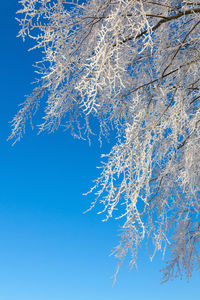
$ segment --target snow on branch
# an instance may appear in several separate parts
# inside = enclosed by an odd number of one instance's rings
[[[35,43],[33,47],[41,49],[43,57],[37,64],[38,84],[33,93],[25,102],[13,120],[11,137],[15,141],[20,139],[24,131],[26,121],[38,107],[39,101],[45,92],[44,105],[44,115],[39,128],[40,132],[45,130],[54,131],[61,125],[71,129],[73,135],[80,138],[89,137],[95,129],[100,140],[112,130],[116,133],[116,143],[109,154],[103,156],[102,171],[92,190],[96,197],[95,204],[100,203],[106,219],[113,217],[124,220],[122,227],[122,240],[114,252],[121,263],[130,252],[132,265],[136,265],[138,250],[143,244],[147,247],[151,260],[157,251],[166,251],[169,261],[163,271],[165,280],[184,274],[189,278],[195,266],[199,267],[200,149],[200,2],[168,0],[161,1],[135,0],[88,0],[84,2],[60,0],[20,0],[21,7],[17,16],[20,26],[19,37],[32,39]],[[98,121],[99,131],[93,124],[92,120]]]

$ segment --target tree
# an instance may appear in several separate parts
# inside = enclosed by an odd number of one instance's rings
[[[199,85],[200,81],[200,1],[152,0],[88,0],[84,2],[61,0],[20,0],[22,7],[18,12],[21,17],[19,21],[21,27],[19,34],[23,39],[28,35],[35,43],[33,48],[42,48],[43,58],[36,66],[39,76],[35,90],[27,99],[13,120],[11,137],[15,141],[19,140],[23,134],[26,122],[38,108],[41,98],[45,101],[45,115],[39,131],[54,131],[61,125],[71,129],[72,135],[79,138],[90,137],[93,131],[97,129],[100,142],[112,129],[116,136],[116,143],[109,154],[105,155],[101,174],[92,190],[97,196],[92,206],[99,202],[103,205],[103,211],[107,213],[107,217],[123,218],[122,237],[120,245],[114,250],[120,264],[127,254],[131,254],[131,264],[135,266],[139,247],[144,243],[149,250],[152,259],[158,249],[169,254],[170,258],[163,270],[163,281],[184,274],[189,278],[194,268],[200,268],[199,246],[200,234],[200,99]]]

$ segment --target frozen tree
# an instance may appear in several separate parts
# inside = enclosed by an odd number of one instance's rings
[[[39,103],[43,98],[44,116],[38,131],[55,131],[60,125],[70,129],[75,137],[89,139],[95,129],[100,141],[112,131],[117,137],[109,154],[103,155],[102,172],[91,190],[96,196],[92,206],[98,202],[103,208],[99,209],[106,214],[106,218],[121,218],[123,223],[121,242],[114,252],[120,264],[126,255],[130,255],[130,264],[135,266],[139,248],[143,245],[147,248],[150,258],[159,250],[167,255],[167,263],[163,270],[163,281],[185,274],[189,278],[193,270],[200,267],[199,245],[200,237],[200,68],[200,1],[158,0],[88,0],[84,2],[61,0],[20,0],[21,8],[18,12],[20,27],[19,35],[24,39],[28,36],[35,42],[33,47],[42,49],[42,60],[36,64],[38,77],[34,91],[26,100],[13,120],[11,137],[15,141],[19,140],[23,134],[26,122],[39,107]]]

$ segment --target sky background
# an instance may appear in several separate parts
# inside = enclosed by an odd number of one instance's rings
[[[138,271],[129,269],[127,260],[122,266],[116,284],[112,288],[112,277],[118,264],[115,258],[109,255],[119,240],[118,221],[101,222],[103,215],[97,215],[98,208],[84,215],[83,212],[89,207],[92,197],[83,197],[82,193],[87,192],[98,173],[96,166],[100,165],[100,154],[109,150],[110,146],[106,145],[101,149],[93,143],[91,147],[86,142],[72,139],[69,132],[59,131],[51,135],[43,134],[38,136],[36,130],[27,133],[21,142],[12,147],[10,142],[6,141],[10,131],[10,126],[9,122],[17,111],[17,105],[24,101],[24,95],[30,93],[32,89],[31,83],[34,79],[34,70],[32,66],[39,57],[39,53],[27,52],[28,44],[17,38],[18,25],[15,19],[15,13],[19,7],[16,0],[1,0],[0,23],[1,36],[0,59],[1,68],[0,75],[1,90],[0,131],[0,182],[1,186],[0,191],[0,300],[103,300],[146,299],[150,300],[181,299],[200,299],[199,273],[194,273],[190,283],[185,280],[171,281],[164,285],[160,285],[162,262],[159,254],[151,264],[145,252],[141,253],[138,262]]]

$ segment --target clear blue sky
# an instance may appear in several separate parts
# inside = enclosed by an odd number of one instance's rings
[[[9,122],[17,110],[17,105],[23,101],[24,94],[28,94],[32,89],[30,83],[34,78],[33,64],[38,54],[31,52],[27,53],[27,44],[16,38],[18,25],[14,18],[17,7],[17,0],[1,1],[0,22],[1,37],[0,60],[1,69],[0,76],[1,87],[0,148],[1,169],[0,176],[0,300],[111,300],[137,299],[141,300],[180,299],[200,299],[199,273],[194,274],[189,284],[184,280],[172,281],[164,285],[160,285],[160,272],[161,264],[159,255],[151,264],[142,253],[138,263],[139,271],[133,270],[129,273],[127,262],[122,266],[116,285],[112,288],[112,276],[116,267],[116,260],[108,255],[117,243],[119,234],[117,222],[112,221],[105,223],[101,222],[102,216],[96,215],[96,210],[86,214],[82,214],[89,206],[89,199],[83,197],[82,193],[88,190],[91,182],[96,176],[100,153],[108,148],[99,149],[98,145],[89,147],[88,142],[81,142],[72,138],[69,133],[59,131],[51,135],[36,135],[36,131],[28,133],[21,142],[13,147],[6,140],[10,131]]]

